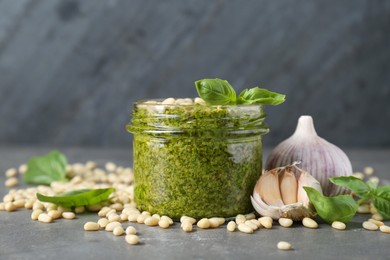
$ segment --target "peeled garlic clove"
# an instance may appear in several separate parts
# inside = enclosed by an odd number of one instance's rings
[[[322,189],[320,183],[311,175],[307,172],[303,171],[302,170],[298,168],[301,172],[300,176],[298,180],[298,192],[297,196],[298,202],[301,202],[304,206],[308,208],[310,204],[310,202],[306,192],[303,188],[304,187],[311,187],[315,189],[321,193],[322,195]]]
[[[284,205],[281,195],[279,187],[279,181],[278,170],[276,169],[271,171],[266,171],[259,179],[256,184],[255,189],[255,190],[261,198],[266,204],[276,206],[280,206]]]
[[[313,120],[311,116],[301,116],[298,121],[298,124],[296,130],[292,136],[281,143],[272,151],[267,159],[266,165],[266,169],[272,169],[286,165],[292,164],[295,161],[302,161],[300,167],[306,171],[311,173],[315,179],[319,181],[326,196],[330,196],[342,194],[346,192],[346,189],[333,184],[328,180],[330,177],[341,176],[347,176],[352,175],[352,166],[346,154],[341,149],[318,136],[313,124]]]
[[[280,191],[282,198],[283,201],[285,205],[295,203],[297,202],[297,195],[298,187],[296,178],[294,173],[289,166],[284,171],[280,173]]]

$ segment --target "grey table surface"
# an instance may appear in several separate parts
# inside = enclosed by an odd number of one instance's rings
[[[103,231],[95,232],[85,232],[82,225],[87,221],[96,221],[98,218],[96,214],[89,213],[80,215],[74,220],[59,220],[51,224],[45,224],[30,220],[30,211],[20,210],[12,213],[0,211],[0,259],[146,259],[318,259],[390,259],[390,235],[375,231],[367,231],[362,229],[361,224],[363,220],[368,219],[368,215],[357,215],[344,232],[333,230],[330,226],[321,222],[318,230],[306,229],[297,223],[291,228],[282,228],[276,224],[271,230],[260,230],[251,235],[238,232],[227,232],[225,227],[211,230],[196,230],[191,233],[183,233],[177,223],[170,229],[153,228],[138,224],[134,224],[139,232],[141,243],[136,246],[128,245],[123,237],[115,237],[111,233]],[[376,175],[385,181],[390,179],[390,149],[346,149],[355,171],[361,170],[364,166],[370,165],[376,169]],[[88,160],[96,160],[100,165],[110,160],[124,166],[131,166],[131,149],[124,149],[64,148],[60,150],[66,154],[70,162],[84,162]],[[17,166],[27,161],[30,156],[47,153],[51,148],[0,147],[0,182],[4,183],[4,171],[8,168]],[[290,251],[281,251],[276,249],[277,242],[282,240],[292,242],[294,250]],[[0,190],[1,197],[7,193],[8,189],[1,185]]]

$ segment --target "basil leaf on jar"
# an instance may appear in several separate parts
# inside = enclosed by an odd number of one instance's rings
[[[324,220],[329,223],[331,223],[335,221],[339,221],[345,223],[350,222],[356,213],[358,205],[353,198],[349,195],[341,195],[332,197],[328,197],[324,196],[315,189],[310,187],[304,187],[305,190],[318,215]]]
[[[52,151],[44,156],[39,156],[33,157],[28,161],[27,170],[24,176],[24,180],[26,183],[37,184],[43,184],[48,185],[54,181],[66,181],[66,170],[67,160],[64,154],[63,154],[58,151]]]
[[[280,104],[284,102],[285,100],[285,95],[281,94],[257,87],[255,87],[248,90],[248,89],[243,90],[240,94],[237,99],[237,103],[240,104],[256,104],[269,105],[273,105],[275,106]]]
[[[60,206],[67,207],[75,207],[92,205],[97,204],[108,199],[109,195],[115,190],[112,188],[107,188],[105,189],[86,189],[76,190],[68,192],[63,193],[56,196],[47,196],[37,193],[37,197],[39,201],[45,202],[49,202]]]
[[[204,79],[196,81],[195,84],[198,94],[207,104],[212,105],[232,105],[236,104],[236,93],[232,86],[228,82],[228,81],[216,78],[217,79]]]

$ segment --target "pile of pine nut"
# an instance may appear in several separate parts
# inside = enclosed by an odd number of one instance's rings
[[[104,230],[112,233],[116,236],[125,236],[125,241],[132,245],[138,244],[140,240],[135,227],[131,225],[124,226],[125,223],[133,223],[144,224],[148,226],[155,226],[166,229],[174,225],[174,221],[168,216],[162,216],[145,211],[138,210],[133,200],[134,190],[133,182],[134,178],[132,169],[118,166],[111,162],[106,163],[104,168],[98,168],[96,162],[89,161],[84,164],[78,163],[67,165],[66,172],[70,182],[54,182],[49,186],[40,185],[21,189],[14,189],[19,183],[18,177],[22,177],[27,170],[27,165],[21,165],[18,169],[14,168],[8,169],[5,173],[6,179],[4,186],[11,188],[0,203],[0,211],[6,211],[11,212],[21,208],[32,209],[31,219],[44,223],[52,223],[61,218],[69,220],[74,219],[80,214],[86,211],[96,212],[99,218],[96,222],[90,221],[84,224],[84,231],[93,231]],[[71,209],[49,203],[38,201],[36,197],[37,192],[50,196],[77,189],[89,189],[108,188],[110,187],[116,188],[107,201],[100,204],[78,207]],[[226,228],[229,232],[239,231],[247,234],[251,234],[260,229],[272,229],[274,220],[269,217],[257,217],[254,213],[238,215],[227,223]],[[204,218],[197,220],[189,216],[181,216],[180,221],[183,232],[192,232],[195,225],[198,229],[208,229],[217,228],[225,224],[226,219],[221,217]],[[383,218],[371,204],[364,204],[359,207],[358,212],[372,214],[372,217],[363,223],[363,228],[369,230],[379,230],[385,233],[390,233],[390,227],[383,224]],[[302,222],[303,226],[312,229],[318,228],[318,223],[310,218],[304,218]],[[286,218],[281,218],[277,221],[281,227],[290,228],[293,224],[293,220]],[[276,245],[279,250],[291,250],[292,246],[289,242],[281,241]],[[346,224],[336,221],[331,226],[336,230],[346,230]],[[373,172],[372,167],[365,167],[365,176],[371,176]],[[361,172],[353,175],[361,177]]]

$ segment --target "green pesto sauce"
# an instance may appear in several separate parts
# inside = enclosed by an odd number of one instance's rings
[[[195,105],[187,106],[168,106],[163,109],[155,107],[138,105],[134,108],[132,123],[128,128],[134,135],[134,151],[135,201],[140,209],[176,218],[186,215],[197,218],[218,216],[229,217],[253,211],[250,199],[255,184],[261,173],[262,165],[262,141],[261,136],[269,130],[262,124],[265,116],[260,106],[252,106],[241,109],[237,106],[223,107]]]

